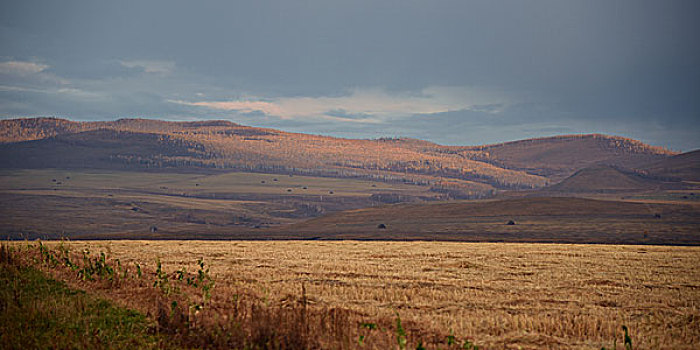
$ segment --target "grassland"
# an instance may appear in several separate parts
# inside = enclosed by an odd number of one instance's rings
[[[509,199],[420,203],[409,203],[351,210],[331,214],[276,229],[299,233],[301,237],[316,237],[330,239],[395,239],[512,242],[599,243],[624,244],[677,244],[696,245],[700,243],[700,206],[694,201],[658,203],[559,197],[524,197]],[[512,220],[514,225],[506,224]]]
[[[248,238],[254,237],[260,228],[290,223],[329,212],[382,204],[371,195],[395,195],[404,198],[417,198],[434,196],[426,186],[347,179],[234,172],[187,173],[41,169],[37,170],[0,170],[0,209],[5,215],[0,217],[2,233],[16,237],[59,238],[63,236],[100,238],[105,236],[126,238],[141,237],[161,238],[223,236],[236,237],[237,233],[245,232]],[[150,230],[156,226],[156,233]]]
[[[690,247],[414,242],[235,241],[231,242],[187,241],[78,241],[67,245],[74,251],[104,252],[110,257],[119,259],[122,266],[133,266],[137,263],[153,277],[157,258],[169,274],[183,268],[190,272],[198,270],[197,260],[203,257],[216,284],[211,291],[211,309],[218,310],[216,320],[231,314],[242,296],[260,301],[266,307],[293,308],[302,299],[312,325],[328,325],[328,319],[342,311],[344,316],[325,332],[321,344],[326,348],[356,348],[359,335],[367,336],[362,348],[384,349],[396,347],[396,314],[401,317],[409,348],[416,348],[419,342],[428,348],[448,348],[447,339],[452,333],[459,339],[468,339],[483,349],[591,349],[610,348],[615,340],[622,345],[621,325],[629,327],[636,349],[695,349],[700,342],[700,269],[700,248]],[[157,314],[152,307],[154,298],[141,287],[96,286],[66,273],[44,268],[70,284],[113,299],[122,305]],[[361,327],[363,323],[376,323],[379,329],[373,332]]]
[[[461,201],[434,201],[436,195],[428,186],[349,179],[233,172],[132,172],[128,171],[36,169],[34,170],[0,170],[0,232],[3,237],[57,239],[62,237],[89,239],[127,238],[132,239],[419,239],[426,240],[642,244],[700,244],[700,203],[694,190],[677,191],[664,200],[633,197],[624,200],[609,194],[597,201],[575,199],[520,196],[495,200]],[[395,200],[414,202],[392,205],[385,204]],[[512,219],[517,225],[505,225]]]
[[[269,194],[281,196],[294,196],[306,186],[304,195],[317,196],[329,195],[329,190],[340,196],[368,196],[371,191],[389,190],[394,191],[405,191],[411,193],[425,191],[425,187],[360,180],[305,176],[295,176],[242,172],[220,172],[206,173],[198,172],[186,173],[164,172],[144,172],[100,170],[25,169],[27,170],[3,170],[0,174],[2,180],[0,189],[4,190],[21,189],[26,191],[33,190],[81,191],[86,190],[150,192],[165,195],[190,195],[194,197],[207,197],[226,196],[232,194]],[[51,181],[56,178],[60,184]]]

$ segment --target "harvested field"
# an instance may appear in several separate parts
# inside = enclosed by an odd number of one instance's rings
[[[695,349],[700,342],[700,248],[695,247],[419,242],[235,241],[76,241],[69,244],[73,252],[88,248],[92,252],[103,251],[125,265],[137,263],[153,271],[157,257],[163,264],[163,270],[170,272],[185,266],[190,271],[196,271],[196,259],[203,258],[211,268],[216,284],[212,294],[221,300],[228,300],[244,290],[271,305],[281,305],[305,291],[310,309],[343,309],[352,311],[347,327],[354,328],[362,321],[390,325],[397,312],[408,329],[409,348],[415,348],[420,340],[429,348],[445,347],[444,339],[451,334],[471,340],[483,349],[589,349],[612,348],[614,339],[622,345],[621,325],[628,326],[636,349]],[[139,308],[139,298],[124,291],[112,293],[100,291],[128,306]],[[373,344],[366,342],[365,348],[381,348],[388,343]]]

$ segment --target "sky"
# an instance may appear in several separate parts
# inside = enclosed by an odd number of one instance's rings
[[[0,2],[0,118],[55,116],[79,121],[148,118],[172,120],[224,119],[246,125],[276,128],[288,131],[356,138],[413,137],[451,145],[473,145],[560,134],[601,133],[625,136],[679,151],[700,149],[700,2],[670,0],[502,1],[382,0],[128,1],[22,1]]]

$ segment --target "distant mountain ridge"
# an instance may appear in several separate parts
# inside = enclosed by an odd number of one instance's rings
[[[676,153],[627,138],[595,134],[558,136],[479,146],[444,146],[417,139],[392,139],[358,140],[285,132],[277,130],[244,126],[227,121],[209,121],[175,122],[145,119],[121,119],[114,121],[78,122],[55,118],[0,120],[0,157],[4,168],[20,168],[61,167],[138,169],[143,168],[207,168],[344,177],[370,178],[382,181],[401,181],[429,185],[436,191],[466,197],[480,197],[499,189],[525,189],[538,188],[557,182],[579,170],[597,164],[611,165],[636,169],[642,164],[662,162]]]

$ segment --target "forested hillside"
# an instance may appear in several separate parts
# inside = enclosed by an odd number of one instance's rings
[[[444,146],[425,141],[405,138],[362,140],[283,132],[276,130],[243,126],[226,121],[176,122],[141,119],[123,119],[105,122],[76,122],[54,118],[0,120],[0,155],[6,168],[76,167],[85,168],[204,168],[343,177],[367,178],[385,181],[408,182],[429,185],[436,191],[466,197],[478,197],[498,189],[526,189],[543,187],[570,175],[581,168],[601,162],[622,166],[631,166],[637,163],[663,160],[674,153],[625,138],[601,135],[575,135],[527,140],[487,146]]]

